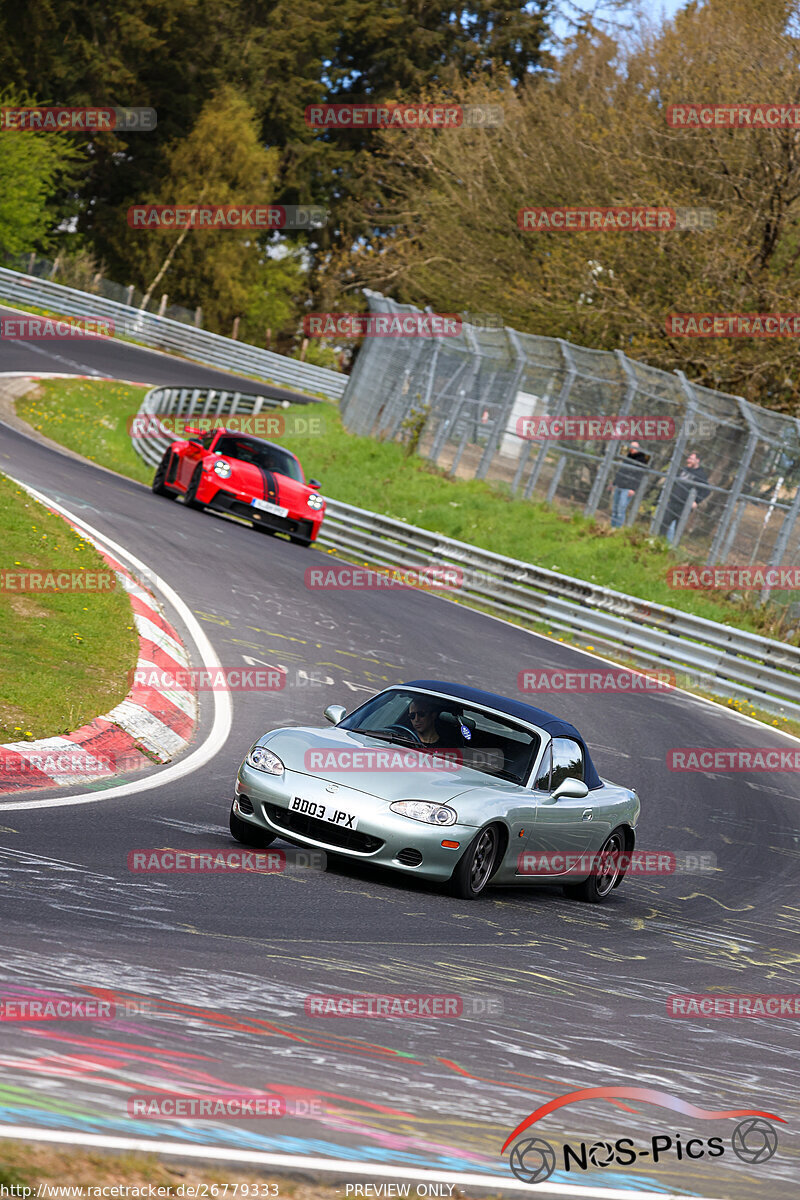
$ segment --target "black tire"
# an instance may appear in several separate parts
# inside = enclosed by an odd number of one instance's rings
[[[570,898],[590,903],[603,903],[609,898],[620,876],[624,875],[624,869],[609,856],[623,854],[626,849],[626,838],[623,829],[615,829],[607,838],[596,857],[605,859],[609,869],[597,870],[585,881],[579,884],[564,886],[564,893]]]
[[[202,473],[202,465],[198,464],[192,476],[187,490],[185,494],[185,502],[187,506],[196,509],[203,509],[203,504],[197,501],[196,496]]]
[[[171,458],[171,450],[167,450],[164,454],[156,470],[151,489],[154,494],[171,499],[175,499],[175,493],[170,488],[166,486],[165,481],[168,471]]]
[[[469,845],[456,866],[449,882],[449,889],[451,893],[463,899],[477,899],[485,889],[497,865],[500,851],[500,829],[495,825],[490,825],[481,830]]]
[[[242,820],[232,809],[230,813],[229,824],[230,831],[235,840],[245,845],[258,848],[265,848],[273,843],[277,835],[271,835],[249,822]]]

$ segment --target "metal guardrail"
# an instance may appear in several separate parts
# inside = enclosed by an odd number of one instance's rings
[[[130,431],[133,448],[145,462],[154,467],[158,464],[165,450],[179,435],[166,429],[156,420],[151,419],[157,414],[196,419],[234,415],[257,415],[263,410],[288,406],[288,402],[249,393],[210,389],[169,387],[150,388],[137,413],[146,423],[141,435],[134,430]]]
[[[594,639],[650,671],[665,667],[678,674],[688,674],[692,684],[717,696],[745,700],[765,710],[788,716],[800,717],[800,648],[664,606],[655,604],[465,543],[358,507],[327,498],[326,516],[317,543],[384,567],[404,569],[434,565],[461,569],[464,584],[457,589],[458,597],[509,619],[545,622],[549,628]],[[236,393],[217,393],[199,389],[156,388],[148,392],[139,411],[143,415],[159,412],[188,417],[259,411],[258,406],[275,407],[278,402]],[[141,458],[155,466],[174,435],[166,432],[132,441]]]
[[[23,306],[27,305],[69,316],[104,318],[114,322],[115,332],[146,346],[177,354],[216,368],[261,379],[302,392],[338,400],[345,390],[347,379],[345,375],[237,341],[86,292],[79,291],[39,278],[0,268],[0,298]]]

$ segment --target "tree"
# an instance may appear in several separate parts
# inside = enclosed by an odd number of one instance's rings
[[[66,135],[18,130],[0,131],[0,251],[14,255],[36,250],[43,252],[52,247],[55,228],[63,214],[56,202],[59,191],[65,184],[74,186],[79,178],[83,155]],[[13,93],[10,89],[0,93],[0,106],[27,107],[35,103],[28,95]]]
[[[642,32],[630,46],[587,25],[574,36],[553,74],[535,76],[514,90],[496,84],[495,100],[504,103],[505,122],[499,129],[405,135],[383,134],[372,163],[384,200],[372,208],[372,220],[388,233],[378,254],[372,245],[358,245],[328,266],[343,287],[369,286],[441,311],[497,311],[515,328],[625,353],[668,370],[682,367],[693,380],[785,411],[800,412],[795,340],[683,339],[667,336],[666,317],[673,312],[794,312],[800,310],[800,129],[682,129],[670,127],[665,116],[670,103],[799,102],[800,43],[795,28],[799,5],[778,0],[711,0],[682,10],[662,30]],[[563,205],[648,205],[712,209],[717,221],[712,231],[667,233],[521,232],[516,223],[520,207]],[[482,83],[463,91],[462,100],[492,99],[492,85]]]
[[[261,339],[264,324],[290,323],[294,310],[293,296],[300,286],[300,272],[289,263],[277,263],[266,251],[263,236],[248,230],[191,228],[166,231],[152,227],[132,231],[127,224],[125,211],[118,211],[113,237],[135,246],[124,251],[135,272],[132,279],[148,295],[163,289],[187,306],[202,305],[206,325],[228,334],[236,317],[241,319],[240,336],[245,336],[249,326],[257,327]],[[255,112],[238,92],[228,86],[208,99],[190,133],[166,146],[163,190],[136,199],[139,204],[178,205],[268,205],[274,194],[279,155],[261,145]]]

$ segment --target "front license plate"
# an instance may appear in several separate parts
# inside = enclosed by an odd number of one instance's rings
[[[357,817],[333,806],[307,800],[299,797],[294,797],[289,806],[290,810],[299,812],[319,820],[322,820],[346,829],[356,830],[358,826]]]
[[[288,509],[275,504],[271,502],[255,498],[251,500],[251,505],[258,509],[280,517],[286,517],[288,514]]]

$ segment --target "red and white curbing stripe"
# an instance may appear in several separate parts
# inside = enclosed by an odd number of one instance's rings
[[[67,736],[47,738],[32,742],[15,742],[0,746],[0,795],[28,789],[91,783],[171,760],[189,744],[197,717],[197,693],[179,688],[162,691],[134,684],[125,699],[108,713],[98,717]],[[113,569],[130,598],[139,639],[139,655],[136,671],[168,671],[172,676],[190,666],[188,655],[175,629],[164,619],[157,601],[118,560],[96,545],[99,552]]]

